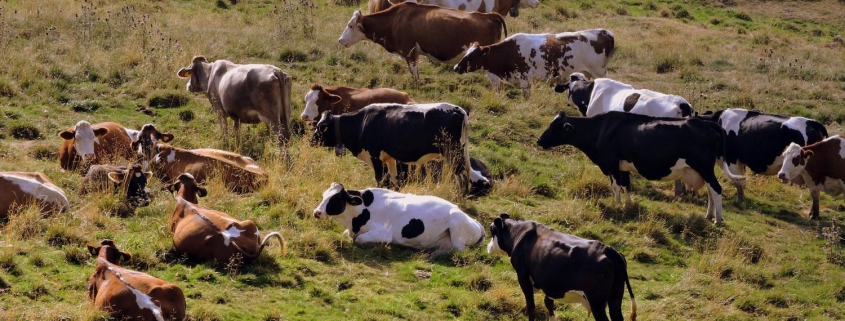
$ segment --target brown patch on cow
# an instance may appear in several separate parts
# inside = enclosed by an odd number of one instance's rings
[[[634,107],[637,103],[641,95],[639,93],[635,93],[630,95],[625,99],[623,106],[623,110],[626,112],[630,112]]]
[[[338,115],[345,113],[357,111],[371,104],[380,103],[415,104],[407,93],[389,88],[378,88],[374,89],[339,86],[332,86],[324,87],[315,84],[317,89],[312,84],[312,89],[321,91],[318,96],[316,103],[318,107],[318,118],[324,112],[330,110],[333,114]],[[340,102],[336,103],[332,103],[328,101],[328,95],[335,95],[341,98]]]
[[[560,70],[561,65],[567,69],[572,69],[572,66],[568,63],[572,56],[568,57],[566,55],[571,49],[570,44],[576,41],[582,41],[586,42],[586,38],[581,35],[570,37],[559,37],[552,35],[547,38],[545,43],[538,48],[543,53],[542,57],[545,62],[545,69],[550,72],[555,79],[566,75],[573,70]],[[557,61],[562,61],[562,63],[558,65]]]
[[[464,11],[465,11],[466,7],[466,5],[465,4],[461,4],[458,8],[459,10]]]
[[[512,39],[489,46],[484,47],[479,47],[480,50],[489,48],[489,52],[484,56],[481,65],[489,72],[503,79],[507,79],[510,75],[515,73],[520,74],[527,72],[530,67],[526,64],[525,59],[519,56],[520,49],[516,42]]]
[[[610,57],[614,50],[614,38],[610,33],[605,30],[601,30],[597,36],[597,41],[590,41],[590,45],[594,48],[595,52],[598,54],[604,53],[606,57]]]

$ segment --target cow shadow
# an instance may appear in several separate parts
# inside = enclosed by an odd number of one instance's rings
[[[339,256],[345,260],[351,262],[363,264],[372,268],[382,268],[391,263],[400,262],[406,262],[428,257],[428,253],[422,250],[395,244],[363,244],[355,243],[351,246],[345,247],[337,249]]]
[[[235,257],[228,262],[219,262],[215,260],[209,261],[203,261],[191,259],[186,255],[178,252],[175,248],[171,247],[158,255],[161,262],[170,265],[181,265],[193,269],[199,267],[205,267],[214,271],[222,275],[227,275],[231,278],[241,283],[252,286],[261,287],[277,286],[281,282],[279,275],[283,270],[282,266],[274,256],[278,254],[266,252],[262,252],[260,256],[251,262],[245,262],[239,257]],[[150,268],[142,262],[136,266],[142,270]]]

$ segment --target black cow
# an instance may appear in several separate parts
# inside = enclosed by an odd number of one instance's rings
[[[781,153],[792,143],[804,146],[818,142],[828,137],[828,133],[823,124],[809,118],[767,114],[756,111],[750,111],[743,109],[727,109],[695,116],[699,118],[716,122],[726,131],[725,159],[730,170],[741,175],[745,175],[746,165],[753,172],[761,175],[774,176],[779,172],[783,164]],[[744,188],[742,180],[732,180],[737,189],[737,197],[739,201],[744,201]]]
[[[81,185],[79,192],[81,194],[97,191],[113,190],[115,193],[119,191],[125,191],[126,199],[126,203],[132,207],[144,207],[149,205],[150,200],[146,190],[146,184],[152,173],[143,171],[141,166],[137,164],[128,168],[125,166],[101,165],[92,165],[89,169]]]
[[[454,171],[462,192],[467,193],[469,185],[470,169],[468,137],[469,122],[467,113],[458,106],[445,103],[411,105],[391,104],[373,104],[354,112],[337,115],[326,112],[317,124],[311,140],[312,145],[336,147],[336,154],[341,155],[346,148],[360,160],[370,165],[374,169],[376,182],[382,187],[388,184],[399,187],[397,164],[402,163],[415,165],[422,164],[434,159],[451,157]],[[383,164],[388,166],[389,182],[384,182]]]
[[[534,288],[541,289],[545,294],[544,303],[549,312],[550,320],[554,320],[554,299],[562,299],[566,302],[584,304],[597,321],[609,320],[604,308],[608,306],[611,321],[623,320],[622,303],[626,283],[632,303],[631,320],[636,320],[637,305],[628,277],[626,260],[619,252],[599,241],[585,239],[559,232],[535,221],[521,221],[510,218],[508,214],[501,214],[490,227],[492,238],[488,246],[488,253],[505,254],[511,258],[511,263],[517,274],[518,281],[526,300],[529,321],[535,318]]]
[[[689,190],[697,190],[704,185],[708,186],[709,198],[706,218],[710,219],[714,217],[717,224],[723,221],[721,196],[722,190],[713,170],[717,159],[724,156],[725,131],[715,123],[697,119],[662,118],[622,112],[611,112],[587,118],[568,117],[562,111],[552,122],[537,142],[544,149],[566,144],[574,146],[584,152],[592,162],[599,166],[604,174],[610,176],[616,201],[621,203],[621,186],[625,188],[630,203],[630,172],[634,172],[650,180],[681,180]],[[734,179],[744,179],[744,177],[730,173],[723,161],[722,168],[728,176]]]

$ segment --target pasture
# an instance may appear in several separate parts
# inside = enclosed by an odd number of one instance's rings
[[[469,111],[471,155],[484,161],[499,178],[490,196],[474,199],[459,198],[449,184],[420,183],[403,187],[402,192],[437,195],[455,203],[487,227],[499,213],[538,221],[566,233],[605,242],[626,256],[640,320],[845,320],[845,247],[840,231],[845,220],[845,201],[822,194],[820,221],[809,221],[810,194],[806,189],[779,183],[774,177],[749,176],[744,204],[736,202],[736,189],[719,173],[725,191],[724,224],[718,227],[705,220],[706,192],[674,199],[672,182],[650,182],[633,175],[633,204],[624,207],[613,202],[609,179],[579,151],[571,147],[542,151],[535,142],[557,111],[578,114],[550,84],[536,84],[528,101],[516,87],[493,92],[484,72],[457,75],[449,64],[420,63],[421,82],[415,84],[404,62],[369,41],[345,49],[336,41],[355,9],[366,10],[366,3],[350,0],[114,0],[0,0],[0,171],[43,171],[68,195],[72,210],[43,218],[35,208],[23,208],[0,225],[0,318],[10,320],[103,319],[85,296],[86,282],[95,264],[84,246],[108,237],[134,256],[125,266],[180,285],[185,293],[190,320],[523,320],[524,300],[508,258],[487,254],[483,245],[432,260],[424,253],[394,246],[360,246],[343,236],[340,223],[315,220],[311,213],[332,181],[354,190],[374,186],[371,169],[351,156],[337,158],[332,150],[309,147],[310,129],[298,120],[310,84],[388,87],[408,92],[416,102],[450,102]],[[831,135],[845,135],[845,1],[648,0],[542,1],[538,9],[522,9],[519,18],[506,17],[509,34],[555,32],[605,28],[615,33],[617,49],[608,66],[607,76],[636,86],[687,97],[697,112],[738,107],[813,118],[824,123]],[[61,140],[57,134],[82,119],[92,122],[115,121],[135,130],[148,122],[175,135],[174,147],[228,149],[254,158],[270,176],[269,184],[252,194],[236,195],[224,190],[222,181],[212,180],[200,205],[256,222],[262,232],[281,231],[289,245],[284,257],[275,243],[247,267],[236,262],[194,263],[175,253],[167,223],[174,208],[173,198],[155,178],[148,187],[155,193],[151,205],[127,214],[117,197],[106,193],[77,196],[82,175],[61,171],[56,159]],[[278,66],[293,78],[293,139],[287,150],[278,149],[265,125],[242,125],[243,145],[234,147],[234,137],[222,137],[207,97],[188,93],[176,73],[196,55],[242,63],[266,63]],[[577,305],[557,304],[558,320],[587,320],[586,310]],[[622,309],[628,315],[631,303],[626,294]],[[536,309],[544,320],[545,308]]]

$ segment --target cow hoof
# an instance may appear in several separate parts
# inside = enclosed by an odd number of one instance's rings
[[[719,219],[715,220],[714,219],[714,224],[715,226],[719,226],[723,225],[724,221],[722,220],[717,220]]]

